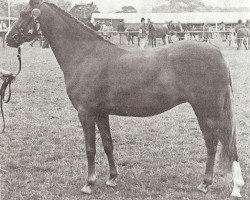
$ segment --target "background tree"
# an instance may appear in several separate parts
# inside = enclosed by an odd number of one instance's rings
[[[137,13],[137,10],[132,6],[123,6],[122,9],[123,13]]]
[[[58,0],[57,2],[57,6],[61,8],[66,11],[70,11],[72,7],[72,5],[70,1],[62,0]]]
[[[136,9],[132,6],[123,6],[121,9],[121,11],[116,11],[116,13],[137,13],[137,9]]]
[[[164,0],[162,1],[158,1],[158,2],[154,8],[153,7],[152,12],[190,12],[201,11],[205,8],[205,4],[200,0]]]
[[[76,5],[69,11],[69,13],[79,20],[85,23],[86,24],[90,23],[91,18],[93,13],[95,13],[99,12],[98,8],[92,1],[92,3]]]

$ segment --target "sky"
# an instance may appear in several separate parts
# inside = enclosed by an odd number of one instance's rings
[[[114,10],[120,10],[121,7],[125,5],[131,5],[135,7],[138,11],[145,12],[151,9],[154,4],[157,0],[67,0],[72,2],[72,4],[83,2],[84,3],[89,3],[93,1],[98,7],[101,12],[106,12]],[[250,0],[203,0],[203,1],[206,5],[210,5],[215,7],[217,6],[221,7],[225,7],[225,3],[230,6],[233,7],[250,7]],[[11,0],[11,2],[29,2],[29,0]]]

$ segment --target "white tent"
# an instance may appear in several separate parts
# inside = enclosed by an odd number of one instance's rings
[[[123,19],[125,23],[140,23],[140,20],[143,16],[145,19],[149,18],[155,23],[165,23],[163,22],[172,20],[175,23],[179,21],[182,23],[219,23],[223,21],[225,23],[236,23],[239,19],[243,20],[243,22],[250,18],[250,12],[191,12],[189,13],[143,13],[145,14],[139,13],[93,13],[92,18],[92,20],[99,19],[108,19],[112,20],[117,19]]]

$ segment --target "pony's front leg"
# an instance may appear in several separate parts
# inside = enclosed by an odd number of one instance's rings
[[[81,191],[87,194],[91,194],[91,187],[95,184],[96,180],[95,165],[95,158],[96,148],[95,141],[96,137],[95,132],[95,126],[94,115],[93,115],[87,111],[83,110],[79,111],[78,112],[79,118],[82,126],[83,128],[85,139],[85,145],[87,158],[88,166],[88,171],[87,182],[85,186],[83,187]]]
[[[117,171],[114,159],[113,150],[113,144],[111,135],[110,131],[109,116],[106,114],[102,114],[102,113],[97,116],[96,121],[98,128],[100,132],[101,137],[105,153],[106,153],[108,160],[110,171],[110,176],[106,183],[108,186],[115,187],[116,185],[116,179],[118,174]]]
[[[238,45],[237,50],[239,50],[243,41],[242,39],[237,38],[237,47]]]

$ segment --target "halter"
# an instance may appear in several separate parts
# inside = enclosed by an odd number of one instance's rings
[[[21,26],[22,24],[18,26],[16,25],[16,21],[13,25],[13,28],[18,31],[18,34],[14,34],[12,37],[16,43],[17,43],[20,37],[23,38],[24,38],[23,28],[21,28]]]
[[[37,28],[37,24],[39,24],[38,20],[37,19],[33,19],[33,18],[31,15],[27,23],[27,26],[25,27],[22,27],[23,23],[22,23],[19,25],[16,24],[16,21],[13,25],[13,27],[18,33],[13,35],[12,37],[15,42],[18,43],[18,42],[20,38],[23,39],[24,39],[25,35],[23,31],[24,31],[24,28],[27,28],[31,21],[33,21],[33,22]],[[40,7],[44,2],[43,2],[38,6],[38,10]],[[37,32],[39,33],[38,29]],[[29,31],[28,33],[30,33]]]
[[[5,81],[2,84],[0,91],[0,106],[3,122],[3,127],[1,133],[3,133],[5,129],[5,121],[3,109],[3,103],[8,103],[10,101],[11,97],[11,83],[14,81],[21,71],[22,66],[21,61],[21,47],[18,47],[18,53],[17,55],[19,63],[19,68],[17,73],[16,74],[12,74],[12,73],[9,75],[3,75],[3,78],[1,78]],[[5,93],[8,86],[8,88],[9,92],[7,100],[5,100]]]

